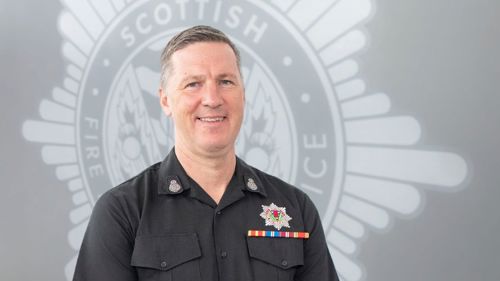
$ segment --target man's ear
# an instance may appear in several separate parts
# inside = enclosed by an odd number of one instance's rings
[[[168,116],[169,116],[173,113],[172,112],[170,105],[170,101],[167,94],[166,93],[161,86],[158,91],[160,102],[161,107],[164,113]]]

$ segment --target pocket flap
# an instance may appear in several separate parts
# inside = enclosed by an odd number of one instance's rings
[[[250,257],[254,258],[281,268],[286,269],[291,267],[303,265],[304,264],[303,257],[303,243],[302,239],[273,238],[257,237],[247,237],[247,243]]]
[[[201,257],[201,252],[198,238],[196,233],[188,233],[186,234],[169,234],[158,236],[151,236],[149,235],[136,237],[131,262],[131,266],[151,268],[161,270],[168,270],[181,264],[197,258]]]

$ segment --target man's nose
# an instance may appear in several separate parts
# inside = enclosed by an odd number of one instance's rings
[[[222,105],[223,101],[220,90],[218,87],[217,83],[207,83],[203,92],[203,96],[202,103],[205,106],[215,108],[221,105]]]

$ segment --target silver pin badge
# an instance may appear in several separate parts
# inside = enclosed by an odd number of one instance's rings
[[[258,187],[255,182],[252,178],[249,178],[247,182],[247,186],[249,189],[254,191],[258,189]]]
[[[180,184],[175,180],[171,180],[168,188],[170,192],[176,193],[179,192],[182,188]]]

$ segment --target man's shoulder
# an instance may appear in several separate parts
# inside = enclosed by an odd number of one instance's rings
[[[124,199],[129,199],[141,197],[144,197],[145,193],[146,193],[153,189],[156,190],[158,179],[158,171],[162,162],[158,162],[148,167],[136,175],[130,178],[105,192],[100,198],[107,198],[102,200],[112,200],[111,198],[123,200]]]

